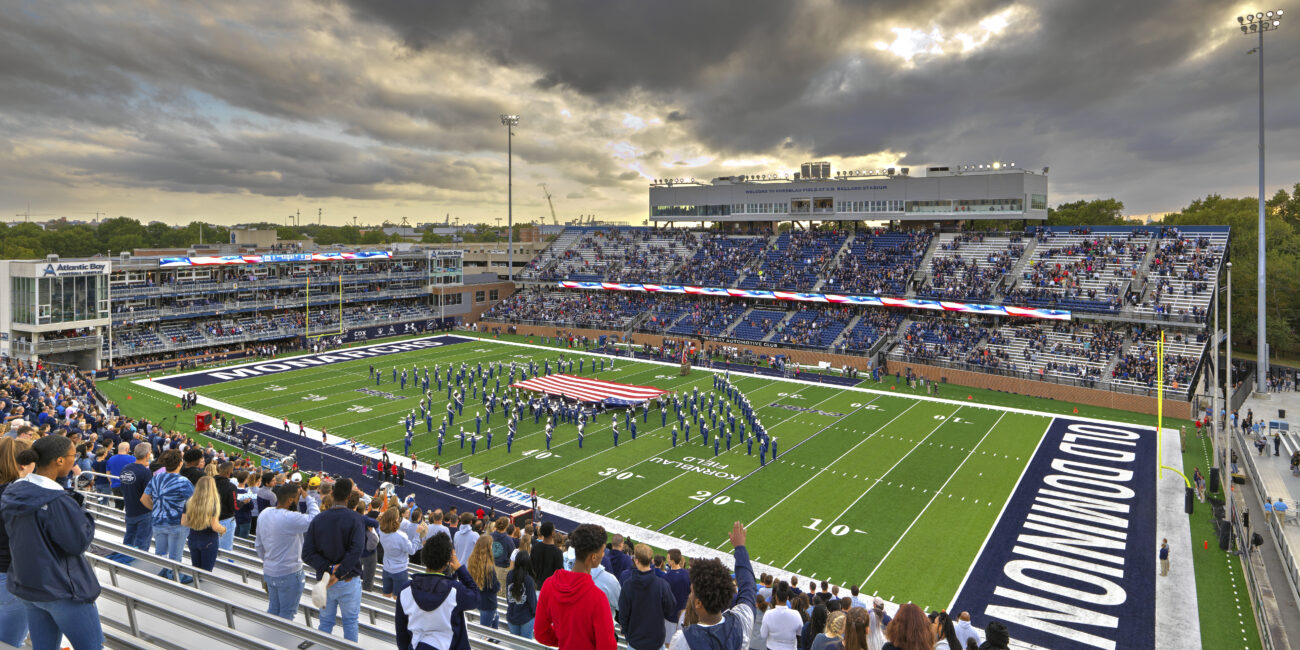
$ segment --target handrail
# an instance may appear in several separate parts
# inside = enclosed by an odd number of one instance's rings
[[[227,608],[228,620],[234,615],[243,613],[254,622],[297,636],[305,637],[316,644],[338,642],[337,638],[310,627],[310,619],[313,614],[319,617],[319,610],[300,603],[298,608],[303,612],[308,622],[308,626],[302,626],[258,609],[254,609],[231,603],[211,594],[182,585],[177,581],[182,572],[192,576],[198,585],[208,580],[230,589],[235,589],[247,595],[265,595],[263,591],[219,577],[214,573],[176,562],[164,557],[153,555],[143,559],[170,569],[175,579],[165,579],[129,565],[88,553],[87,558],[95,565],[105,568],[109,573],[113,586],[118,586],[120,573],[125,572],[175,594],[198,594],[210,605],[220,605]],[[358,623],[368,637],[396,644],[396,637],[394,631],[359,620]],[[130,555],[145,553],[139,549],[97,539],[95,543],[116,552]]]
[[[125,608],[127,615],[125,624],[111,617],[101,616],[101,620],[136,637],[144,638],[149,633],[140,628],[137,610],[143,610],[156,616],[166,619],[174,625],[211,637],[218,637],[231,647],[276,650],[276,646],[264,642],[257,638],[230,627],[220,627],[189,617],[177,615],[174,607],[168,606],[130,594],[111,585],[101,585],[100,599],[122,604]]]
[[[1300,567],[1290,546],[1289,542],[1276,517],[1267,517],[1265,524],[1277,547],[1281,559],[1286,569],[1285,574],[1293,595],[1300,597]],[[1232,435],[1236,436],[1239,449],[1244,450],[1238,455],[1239,465],[1244,466],[1254,489],[1257,503],[1262,502],[1265,496],[1261,491],[1262,483],[1255,464],[1255,455],[1246,451],[1251,448],[1253,442],[1248,440],[1239,430],[1234,430]]]

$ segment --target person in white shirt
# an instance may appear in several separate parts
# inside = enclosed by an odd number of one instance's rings
[[[444,512],[440,509],[436,509],[431,515],[431,523],[429,524],[425,539],[431,538],[440,532],[448,535],[449,540],[451,537],[450,529],[444,524]]]
[[[424,539],[428,531],[428,525],[422,522],[418,526],[408,527],[403,524],[409,523],[398,508],[391,507],[379,517],[380,532],[379,541],[384,550],[384,557],[382,571],[382,592],[384,596],[395,599],[397,594],[409,581],[408,567],[410,555],[414,554],[422,548]]]
[[[800,615],[788,607],[790,592],[789,584],[784,581],[778,581],[773,590],[773,598],[775,606],[764,615],[760,631],[760,635],[766,642],[768,650],[796,650],[797,642],[803,626],[803,621]]]
[[[473,528],[473,522],[476,520],[473,514],[466,512],[461,515],[460,522],[458,529],[453,539],[453,545],[457,557],[469,558],[472,553],[474,547],[477,542],[479,535]]]

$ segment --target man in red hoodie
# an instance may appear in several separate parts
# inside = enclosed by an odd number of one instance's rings
[[[569,545],[575,550],[575,562],[572,571],[558,570],[543,585],[537,606],[534,629],[535,639],[542,644],[572,650],[614,650],[617,646],[613,618],[608,598],[591,578],[590,571],[601,564],[605,549],[606,531],[598,525],[585,524],[576,527],[569,539]]]

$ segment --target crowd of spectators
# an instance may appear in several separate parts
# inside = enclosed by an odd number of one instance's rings
[[[566,292],[531,289],[517,292],[507,299],[496,304],[483,315],[483,319],[500,321],[553,324],[569,327],[594,328],[622,328],[633,318],[654,304],[652,297],[637,293],[593,291]]]
[[[1113,379],[1136,383],[1151,389],[1155,388],[1160,366],[1157,345],[1160,334],[1159,329],[1134,327],[1132,340],[1112,372]],[[1195,372],[1200,357],[1183,354],[1176,351],[1193,342],[1186,333],[1176,332],[1166,338],[1166,345],[1174,344],[1174,350],[1166,350],[1163,377],[1166,386],[1177,389],[1185,386]],[[1202,347],[1205,342],[1203,333],[1195,336],[1195,344]]]
[[[779,327],[771,340],[784,344],[815,347],[829,348],[853,317],[853,310],[847,307],[835,306],[803,306],[788,321]]]
[[[782,289],[808,291],[817,283],[820,272],[836,255],[847,237],[846,231],[832,229],[828,230],[794,231],[782,233],[771,247],[766,248],[760,262],[746,274],[739,287],[747,289]]]
[[[919,360],[933,359],[962,362],[967,360],[975,351],[976,346],[984,339],[987,333],[985,329],[969,319],[953,319],[936,317],[911,322],[901,335],[899,345],[894,351],[895,355],[901,355]]]
[[[826,281],[821,289],[828,293],[863,294],[902,296],[911,278],[930,245],[933,235],[930,230],[918,229],[900,232],[882,230],[858,231],[850,248],[826,273]]]
[[[682,265],[672,279],[673,284],[710,287],[730,287],[736,280],[742,270],[752,265],[756,259],[760,259],[765,249],[766,239],[761,236],[739,237],[706,234],[701,236],[699,248],[686,264]]]

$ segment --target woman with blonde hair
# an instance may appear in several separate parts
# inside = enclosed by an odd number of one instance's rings
[[[492,552],[493,538],[489,535],[481,535],[474,546],[466,565],[469,572],[479,590],[478,608],[480,617],[479,624],[497,630],[497,595],[500,589],[500,580],[496,577],[495,565]]]
[[[836,610],[827,616],[823,632],[815,637],[811,645],[811,650],[842,650],[844,646],[843,634],[844,634],[846,614],[842,611]]]
[[[220,507],[218,494],[214,478],[205,474],[195,485],[194,493],[186,504],[185,510],[181,517],[181,525],[189,528],[188,543],[193,566],[209,571],[214,568],[218,553],[218,544],[220,536],[227,529],[219,522]]]

